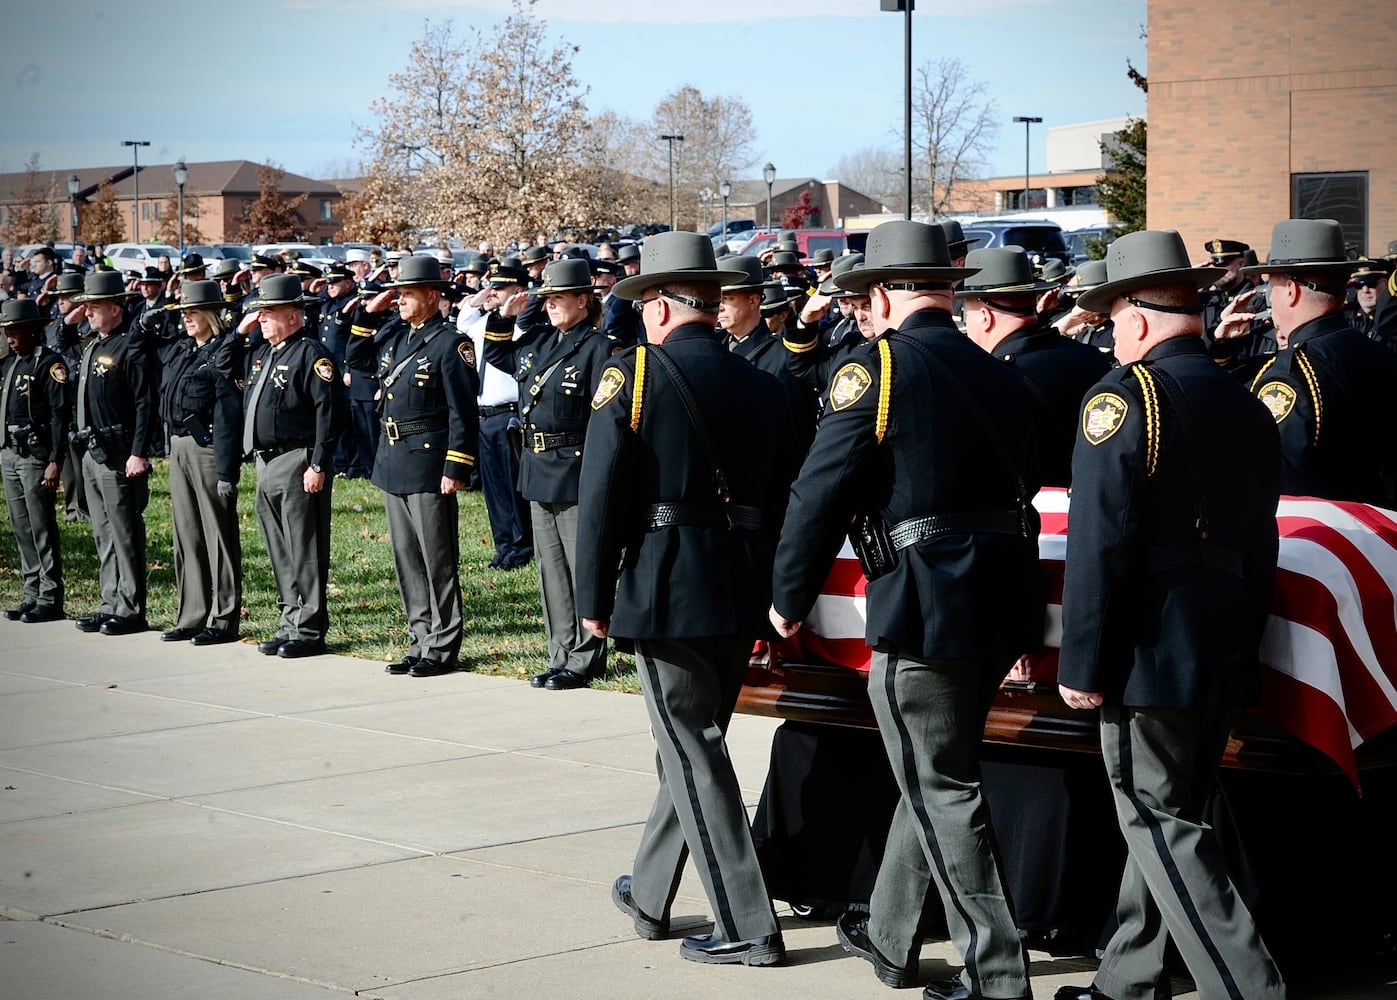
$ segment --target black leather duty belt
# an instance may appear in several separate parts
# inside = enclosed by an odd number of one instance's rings
[[[531,450],[536,454],[567,447],[573,447],[583,444],[586,432],[576,431],[554,433],[534,432],[531,436]]]
[[[518,402],[510,402],[505,404],[493,405],[483,405],[478,407],[478,416],[481,418],[486,418],[509,412],[518,412]]]
[[[253,455],[265,462],[269,462],[290,452],[303,450],[312,447],[312,443],[305,443],[254,449]]]
[[[1028,533],[1023,514],[1017,511],[993,511],[989,512],[964,512],[928,515],[904,520],[892,526],[889,531],[889,538],[895,550],[900,550],[943,535],[984,533],[1007,534],[1027,537]]]
[[[446,429],[447,425],[446,419],[442,417],[436,417],[405,421],[397,421],[392,417],[388,417],[383,422],[383,428],[391,447],[396,444],[402,438],[418,434]]]
[[[762,513],[757,508],[735,504],[722,504],[714,502],[670,502],[653,504],[646,511],[645,529],[649,532],[672,526],[701,526],[751,530],[761,529],[762,523]]]

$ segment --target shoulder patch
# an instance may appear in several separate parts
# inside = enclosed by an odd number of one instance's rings
[[[833,378],[829,395],[829,402],[832,410],[839,411],[854,404],[867,392],[872,382],[871,374],[865,366],[857,362],[849,362],[840,368]]]
[[[61,362],[54,362],[49,369],[49,374],[53,381],[61,384],[66,382],[68,378],[68,371],[66,366]]]
[[[1277,380],[1272,380],[1261,386],[1257,391],[1257,396],[1270,412],[1274,420],[1279,423],[1283,420],[1292,412],[1297,396],[1295,389],[1284,382]]]
[[[592,410],[598,410],[615,398],[625,383],[625,376],[620,369],[613,367],[607,367],[601,375],[598,386],[591,402]]]
[[[332,360],[328,358],[321,358],[315,362],[313,369],[316,375],[324,381],[329,382],[333,382],[335,375],[334,365]]]
[[[477,368],[476,359],[473,341],[468,338],[462,338],[457,345],[457,352],[463,363],[473,369]]]
[[[1088,401],[1083,410],[1082,427],[1084,437],[1091,445],[1099,445],[1114,435],[1120,427],[1129,408],[1125,399],[1114,392],[1103,392],[1095,395]]]

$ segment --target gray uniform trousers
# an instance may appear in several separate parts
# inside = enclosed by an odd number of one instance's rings
[[[46,463],[42,459],[21,457],[13,448],[0,449],[0,472],[12,528],[18,549],[23,583],[23,602],[34,604],[41,608],[62,611],[65,606],[60,536],[55,510],[55,495],[41,484]]]
[[[65,521],[86,521],[90,519],[83,473],[82,451],[78,448],[69,444],[67,457],[61,468],[60,476],[65,499]]]
[[[240,622],[242,587],[241,546],[235,495],[227,498],[217,496],[219,476],[212,446],[200,447],[191,435],[174,435],[170,441],[169,481],[174,548],[174,565],[179,598],[176,629],[212,628],[237,633]]]
[[[575,565],[578,507],[577,503],[548,503],[533,501],[530,505],[534,550],[537,562],[548,647],[550,669],[566,669],[581,675],[600,675],[605,669],[606,641],[594,635],[582,626],[576,609],[574,569]]]
[[[964,660],[925,660],[874,650],[868,688],[877,725],[900,793],[870,902],[869,936],[885,959],[902,966],[916,960],[921,942],[919,928],[933,880],[942,900],[952,943],[965,964],[960,980],[975,996],[1014,997],[1030,994],[1026,953],[1019,937],[981,784],[980,747],[991,702],[1014,660],[1010,657]]]
[[[145,617],[147,589],[146,528],[143,515],[149,499],[149,474],[131,478],[125,476],[123,455],[121,468],[115,469],[97,461],[89,451],[83,455],[83,470],[94,539],[99,559],[99,579],[102,602],[99,610],[106,614],[140,619]]]
[[[689,851],[713,912],[716,938],[729,941],[749,940],[779,931],[752,840],[750,824],[724,738],[736,702],[753,644],[751,639],[727,636],[677,640],[635,639],[637,666],[656,743],[660,787],[637,850],[632,881],[633,898],[644,913],[667,920]]]
[[[330,527],[333,477],[326,477],[321,493],[305,493],[302,479],[308,466],[308,448],[297,448],[268,460],[257,456],[256,514],[276,582],[281,620],[274,637],[307,641],[323,640],[328,629],[329,620],[326,596],[330,555]]]
[[[382,493],[400,593],[412,638],[407,654],[446,664],[457,664],[463,633],[463,617],[459,573],[458,496],[435,493]]]
[[[1152,1000],[1172,994],[1164,970],[1166,942],[1172,937],[1203,1000],[1281,1000],[1286,994],[1282,977],[1260,937],[1253,918],[1227,876],[1217,839],[1201,818],[1224,751],[1232,716],[1231,709],[1101,708],[1102,751],[1129,857],[1116,904],[1119,927],[1107,946],[1093,984],[1116,1000]]]

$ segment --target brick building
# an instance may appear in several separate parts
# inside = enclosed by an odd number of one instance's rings
[[[1236,0],[1223,4],[1201,0],[1150,0],[1148,7],[1149,227],[1179,229],[1190,249],[1201,258],[1203,241],[1215,236],[1245,240],[1264,257],[1274,222],[1287,217],[1336,218],[1359,253],[1379,256],[1397,235],[1397,30],[1397,7],[1389,0],[1358,0],[1339,6],[1304,0]]]
[[[873,199],[835,180],[820,180],[813,178],[775,178],[770,190],[772,225],[779,227],[784,210],[798,204],[803,194],[809,192],[811,206],[818,210],[807,225],[816,227],[839,227],[846,218],[879,212],[882,206]],[[766,224],[768,187],[762,179],[750,180],[734,180],[728,202],[728,219],[754,218],[761,227]],[[721,199],[714,199],[709,206],[709,213],[715,222],[719,220],[721,212]]]

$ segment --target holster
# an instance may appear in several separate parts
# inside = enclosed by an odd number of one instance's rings
[[[880,513],[856,515],[848,533],[849,540],[867,580],[872,581],[892,571],[896,564],[897,556],[890,537],[887,523]]]

